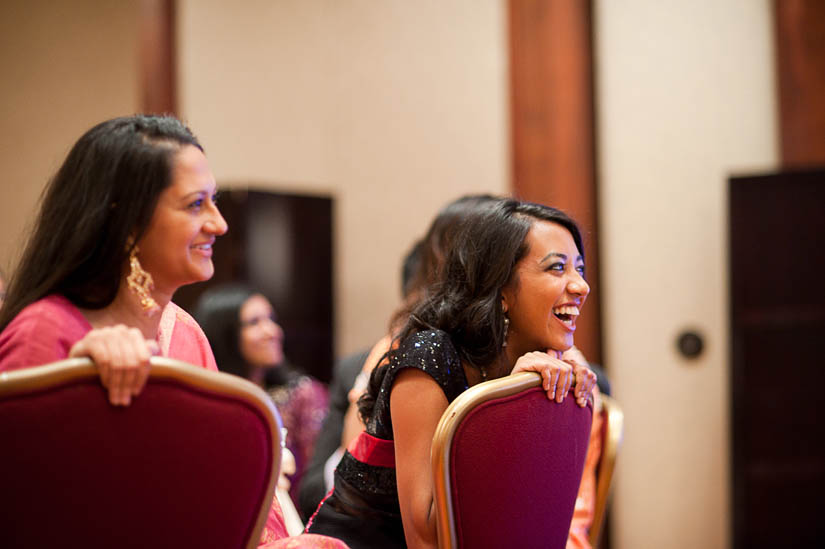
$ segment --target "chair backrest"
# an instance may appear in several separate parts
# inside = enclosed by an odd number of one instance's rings
[[[432,447],[432,459],[439,542],[441,548],[478,547],[563,548],[566,542],[587,450],[592,417],[592,405],[580,409],[571,395],[561,404],[549,401],[541,386],[541,375],[531,372],[517,374],[476,385],[463,393],[448,407],[437,428]]]
[[[206,370],[169,359],[155,357],[145,389],[128,407],[110,406],[95,367],[89,359],[69,359],[49,365],[0,374],[0,538],[2,547],[256,547],[268,513],[280,465],[280,419],[268,395],[255,385],[235,376]]]
[[[596,496],[593,520],[589,533],[589,541],[594,548],[598,546],[603,527],[612,481],[612,477],[616,459],[621,445],[623,434],[624,416],[620,406],[616,400],[606,395],[601,395],[602,409],[596,413],[602,413],[602,450],[597,469]]]

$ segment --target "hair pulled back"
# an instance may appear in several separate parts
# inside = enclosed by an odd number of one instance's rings
[[[197,303],[193,316],[203,330],[209,341],[217,363],[222,371],[243,377],[248,379],[251,367],[243,357],[240,345],[241,321],[240,312],[243,305],[251,296],[261,293],[244,284],[226,284],[211,288],[202,294]]]
[[[130,250],[147,229],[161,192],[171,184],[174,156],[185,144],[203,149],[189,128],[172,116],[133,115],[105,121],[88,130],[71,149],[67,157],[44,191],[35,225],[9,287],[6,301],[0,313],[0,332],[27,305],[52,293],[62,294],[79,308],[101,309],[114,301]]]
[[[513,278],[516,265],[527,253],[526,237],[533,223],[538,220],[556,223],[569,231],[579,252],[584,256],[581,234],[575,222],[565,213],[552,207],[509,199],[498,199],[467,212],[446,254],[440,276],[427,290],[421,300],[413,308],[405,325],[395,339],[402,344],[405,339],[418,331],[437,328],[448,334],[462,361],[476,368],[489,366],[498,358],[504,342],[503,315],[501,304],[501,291]],[[365,420],[371,415],[375,400],[389,365],[385,364],[373,370],[367,392],[359,399],[359,411]],[[397,345],[389,353],[391,361]]]

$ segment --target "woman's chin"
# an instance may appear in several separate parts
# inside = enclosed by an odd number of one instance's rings
[[[563,353],[573,347],[574,342],[572,337],[560,339],[552,342],[548,349],[549,350],[558,351],[559,353]]]

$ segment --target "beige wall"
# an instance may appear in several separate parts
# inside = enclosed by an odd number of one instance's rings
[[[106,2],[98,0],[4,0],[0,7],[0,159],[4,171],[0,186],[0,264],[7,272],[13,265],[20,250],[25,227],[31,224],[38,198],[47,180],[59,166],[71,146],[82,133],[96,123],[110,117],[134,112],[138,107],[137,2]]]
[[[606,355],[616,395],[626,411],[626,439],[618,462],[614,512],[614,546],[618,549],[646,547],[722,548],[729,545],[729,367],[726,179],[732,174],[776,167],[777,154],[770,0],[691,1],[602,0],[595,2],[599,139],[602,282]],[[675,338],[685,328],[699,329],[706,337],[706,350],[701,358],[689,362],[676,353]]]
[[[280,1],[264,0],[230,3],[219,0],[181,0],[179,14],[180,109],[204,144],[216,177],[223,186],[251,183],[258,188],[333,195],[335,201],[334,220],[337,351],[350,352],[372,344],[386,329],[387,320],[398,300],[400,259],[440,206],[465,192],[506,192],[508,182],[507,72],[503,2],[470,0],[446,2],[431,0],[420,2],[356,0]]]

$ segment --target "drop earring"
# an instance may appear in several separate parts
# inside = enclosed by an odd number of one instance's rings
[[[151,295],[151,291],[154,287],[153,279],[151,274],[143,269],[137,257],[139,249],[136,245],[132,249],[129,256],[130,272],[126,280],[130,291],[137,297],[142,310],[145,315],[151,316],[160,310],[160,307]]]
[[[506,312],[504,312],[503,325],[503,337],[502,348],[503,348],[507,346],[507,336],[508,334],[510,321],[506,314]]]

